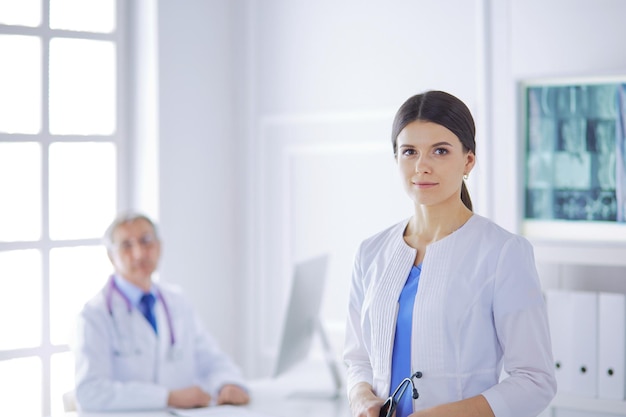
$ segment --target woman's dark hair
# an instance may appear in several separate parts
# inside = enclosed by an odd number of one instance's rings
[[[469,108],[458,98],[448,93],[441,91],[428,91],[411,97],[401,105],[394,118],[391,137],[394,154],[397,158],[397,138],[401,131],[409,124],[415,121],[425,121],[434,123],[445,127],[456,135],[461,142],[465,152],[472,151],[475,155],[475,124]],[[461,198],[467,209],[474,210],[465,182],[462,183]]]

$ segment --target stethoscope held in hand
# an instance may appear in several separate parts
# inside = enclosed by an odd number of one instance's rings
[[[409,378],[403,379],[397,387],[392,394],[383,404],[381,408],[379,413],[379,417],[391,417],[394,413],[397,406],[404,394],[410,384],[412,388],[412,399],[419,399],[419,394],[417,390],[413,381],[414,377],[418,379],[422,377],[422,372],[417,371]]]

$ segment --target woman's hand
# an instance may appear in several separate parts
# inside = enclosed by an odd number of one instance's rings
[[[477,395],[479,396],[472,397],[462,400],[437,406],[412,413],[409,417],[446,417],[453,416],[476,417],[494,417],[494,414],[489,404],[483,395]]]
[[[362,382],[354,386],[350,391],[349,398],[352,417],[378,417],[379,415],[380,409],[384,402],[384,400],[374,394],[370,384]]]

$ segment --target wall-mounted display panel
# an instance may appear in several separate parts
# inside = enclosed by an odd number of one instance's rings
[[[521,82],[523,155],[523,234],[536,239],[563,240],[626,241],[626,76],[620,77],[598,77],[582,79],[535,80]]]

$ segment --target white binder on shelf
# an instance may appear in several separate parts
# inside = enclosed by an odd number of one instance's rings
[[[598,397],[605,399],[625,400],[626,394],[626,295],[615,293],[599,293],[598,298],[599,309],[598,326]]]
[[[598,393],[598,293],[594,292],[580,291],[572,291],[570,296],[572,304],[572,314],[571,319],[574,330],[571,342],[570,349],[572,349],[572,358],[574,362],[574,370],[571,383],[572,393],[585,397],[596,398]]]
[[[573,305],[571,299],[571,292],[567,290],[553,289],[544,291],[549,323],[556,379],[559,393],[573,393],[573,382],[574,367],[573,352],[571,346],[574,335],[574,324],[572,319],[573,309]]]

